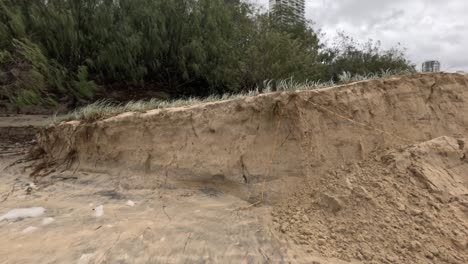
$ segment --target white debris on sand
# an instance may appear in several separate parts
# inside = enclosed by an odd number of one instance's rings
[[[37,230],[38,228],[33,226],[29,226],[23,230],[22,231],[23,234],[31,233]]]
[[[126,205],[133,207],[135,204],[133,201],[129,200],[126,202]]]
[[[92,262],[90,261],[92,261],[94,257],[94,253],[89,253],[91,254],[85,254],[81,255],[80,259],[78,260],[78,264],[87,264]]]
[[[103,207],[103,205],[101,205],[97,206],[97,207],[92,210],[94,210],[94,214],[92,214],[96,217],[100,217],[103,216],[104,212]]]
[[[7,220],[22,218],[29,218],[41,216],[43,213],[44,215],[45,209],[42,207],[32,207],[30,208],[19,208],[11,210],[7,213],[1,216],[0,217],[0,221]]]
[[[43,225],[48,225],[55,221],[55,219],[51,217],[46,217],[48,218],[44,218],[41,223]]]

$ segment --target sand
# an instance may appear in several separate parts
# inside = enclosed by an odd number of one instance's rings
[[[44,208],[44,214],[38,217],[0,221],[0,245],[0,258],[7,263],[351,263],[467,263],[467,218],[468,174],[467,149],[468,143],[468,75],[438,73],[414,75],[362,82],[320,90],[272,93],[252,97],[184,107],[125,114],[92,123],[75,121],[47,126],[41,129],[36,141],[29,139],[32,130],[13,128],[12,122],[3,119],[4,130],[24,132],[24,137],[2,142],[2,149],[10,153],[0,156],[2,172],[0,179],[0,216],[20,208]]]
[[[369,160],[348,164],[330,171],[320,179],[320,183],[306,185],[273,211],[274,220],[279,231],[287,235],[298,245],[310,252],[346,260],[357,260],[368,263],[468,263],[468,161],[467,156],[468,150],[465,146],[466,139],[458,139],[442,137],[422,143],[379,153]]]

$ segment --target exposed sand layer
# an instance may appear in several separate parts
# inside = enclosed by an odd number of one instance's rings
[[[468,140],[442,137],[427,142],[381,153],[366,161],[349,164],[330,171],[322,177],[318,184],[306,184],[289,199],[273,211],[277,229],[286,234],[297,244],[310,252],[346,260],[357,260],[368,263],[468,263],[468,153]]]
[[[0,169],[4,167],[0,179],[0,245],[0,258],[7,263],[356,263],[467,263],[468,205],[468,75],[441,74],[423,74],[363,82],[321,90],[263,94],[255,97],[140,113],[128,113],[93,123],[75,121],[51,126],[41,130],[32,158],[42,153],[42,159],[6,166],[24,156],[19,152],[11,156],[0,156]],[[16,145],[13,141],[5,144],[5,149],[27,149],[32,143]],[[28,217],[14,219],[18,213]]]
[[[313,177],[310,171],[320,172],[348,161],[365,159],[373,151],[432,139],[437,137],[466,135],[468,131],[468,75],[442,74],[420,74],[389,79],[361,82],[343,86],[319,90],[265,94],[249,98],[141,113],[128,113],[93,123],[75,121],[52,126],[42,131],[39,140],[39,146],[45,151],[48,162],[63,163],[72,161],[75,167],[81,170],[110,173],[120,180],[122,186],[132,188],[146,188],[157,185],[161,178],[180,181],[222,181],[229,185],[252,186],[246,198],[254,200],[259,191],[255,187],[256,183],[269,182],[267,195],[271,198],[279,198],[295,178]]]

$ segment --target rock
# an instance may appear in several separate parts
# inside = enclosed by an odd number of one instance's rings
[[[302,215],[302,221],[306,223],[310,221],[309,217],[306,215]]]

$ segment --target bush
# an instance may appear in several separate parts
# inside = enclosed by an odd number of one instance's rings
[[[344,71],[362,74],[369,72],[406,67],[410,65],[398,51],[381,51],[362,49],[350,45],[339,48],[325,48],[309,22],[305,22],[288,15],[288,9],[279,13],[267,14],[259,12],[252,6],[238,1],[211,0],[38,0],[3,0],[0,5],[0,96],[18,105],[42,105],[53,106],[60,102],[84,103],[94,98],[97,86],[112,87],[116,83],[168,91],[174,97],[186,97],[243,92],[262,85],[265,80],[278,80],[292,78],[297,81],[311,81],[335,79]]]
[[[323,75],[334,80],[339,80],[339,75],[346,72],[352,75],[360,75],[364,76],[369,74],[385,72],[415,72],[415,67],[406,57],[404,50],[397,48],[393,48],[386,50],[381,48],[381,43],[370,40],[364,43],[358,43],[352,38],[342,33],[340,33],[333,47],[325,49],[322,54],[326,59],[327,67]]]

